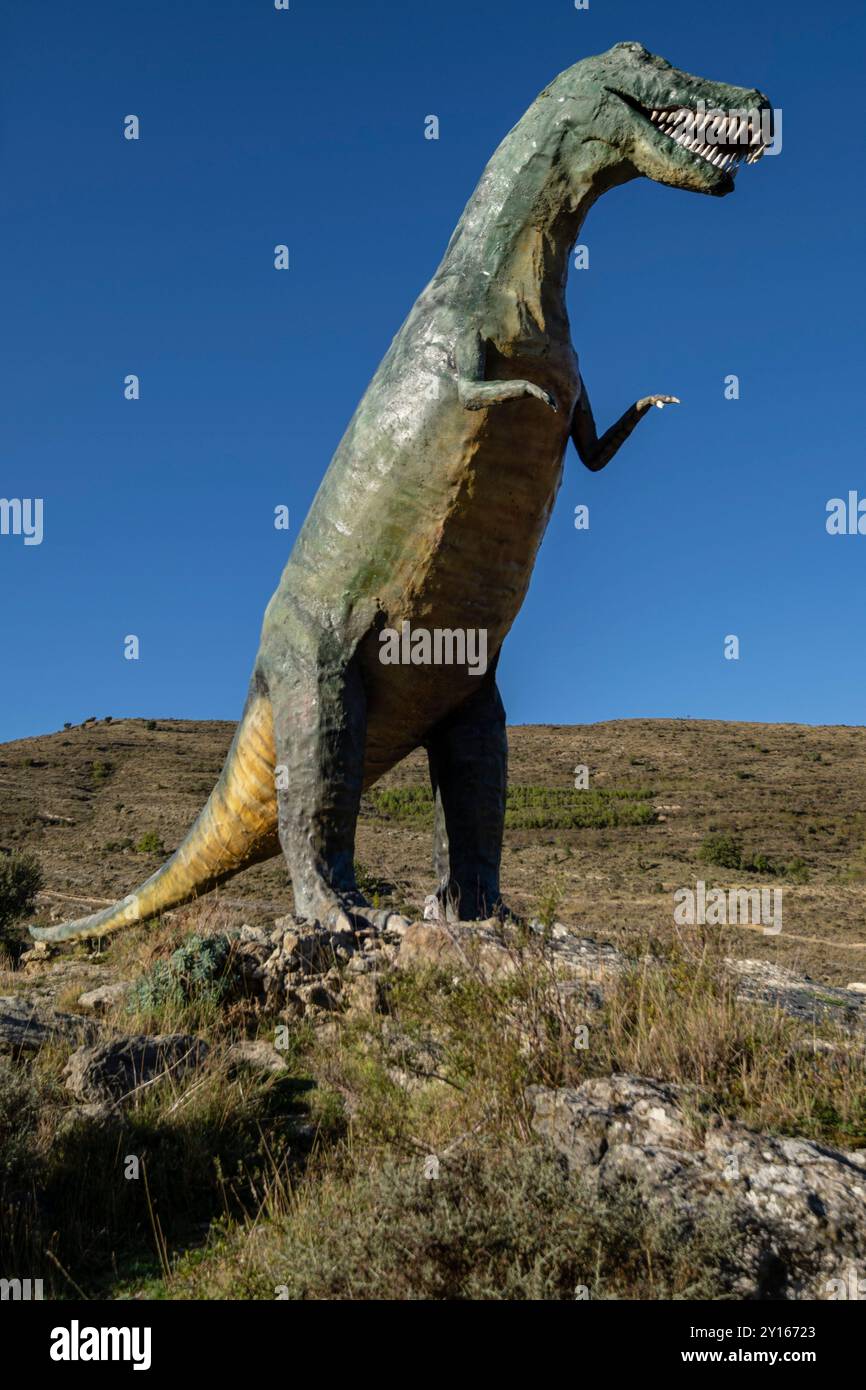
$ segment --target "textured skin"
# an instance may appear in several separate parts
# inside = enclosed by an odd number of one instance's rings
[[[767,108],[763,94],[692,78],[629,42],[566,70],[541,94],[495,152],[455,230],[442,263],[395,338],[346,430],[267,610],[247,705],[220,779],[194,828],[169,863],[127,900],[87,919],[32,933],[50,939],[101,934],[189,899],[283,847],[292,878],[297,914],[332,924],[347,911],[369,916],[353,882],[354,831],[361,792],[418,745],[428,749],[437,805],[434,852],[439,898],[453,915],[476,917],[497,907],[506,778],[505,716],[495,683],[495,659],[525,596],[537,552],[556,498],[569,437],[588,468],[603,468],[651,405],[676,399],[645,396],[599,440],[571,340],[564,296],[570,252],[590,205],[607,189],[639,176],[719,197],[734,188],[731,177],[677,145],[634,107],[707,106],[731,110]],[[482,678],[457,665],[382,665],[378,633],[406,621],[416,628],[486,629],[489,668]]]

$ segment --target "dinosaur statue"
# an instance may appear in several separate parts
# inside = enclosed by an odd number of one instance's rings
[[[587,469],[603,469],[651,407],[676,401],[671,395],[644,396],[599,438],[571,339],[564,295],[570,254],[589,208],[604,191],[642,175],[674,187],[721,197],[731,192],[738,159],[755,162],[767,145],[768,99],[760,93],[683,74],[636,42],[626,42],[568,68],[543,91],[494,153],[457,226],[440,265],[393,341],[347,428],[267,609],[245,709],[218,781],[186,839],[163,867],[119,904],[70,923],[31,931],[34,937],[55,941],[103,934],[185,902],[282,849],[291,875],[296,915],[329,927],[383,922],[355,888],[353,849],[361,793],[415,748],[426,748],[435,798],[433,913],[475,919],[499,908],[507,758],[505,715],[494,675],[500,647],[521,606],[558,489],[569,437]],[[484,673],[463,663],[383,662],[385,633],[485,633],[489,658]]]

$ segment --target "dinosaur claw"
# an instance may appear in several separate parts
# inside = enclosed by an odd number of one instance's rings
[[[354,924],[351,918],[343,908],[339,907],[335,907],[324,914],[324,926],[334,931],[341,932],[347,931],[352,932],[354,929]]]

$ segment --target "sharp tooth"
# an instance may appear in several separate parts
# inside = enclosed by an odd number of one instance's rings
[[[717,167],[721,165],[723,161],[724,157],[723,153],[720,150],[711,161]]]

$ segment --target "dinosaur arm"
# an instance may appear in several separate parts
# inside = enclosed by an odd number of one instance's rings
[[[552,396],[534,383],[523,379],[509,380],[484,380],[488,344],[477,332],[472,331],[462,335],[457,342],[455,352],[457,375],[458,394],[461,404],[468,409],[477,410],[509,400],[533,396],[545,403],[555,412],[558,408]]]
[[[586,387],[583,383],[572,421],[571,436],[581,460],[590,471],[600,471],[611,460],[642,418],[655,405],[661,408],[666,404],[679,403],[678,398],[666,395],[653,395],[641,399],[627,409],[618,421],[608,429],[602,437],[598,437],[594,418]]]

